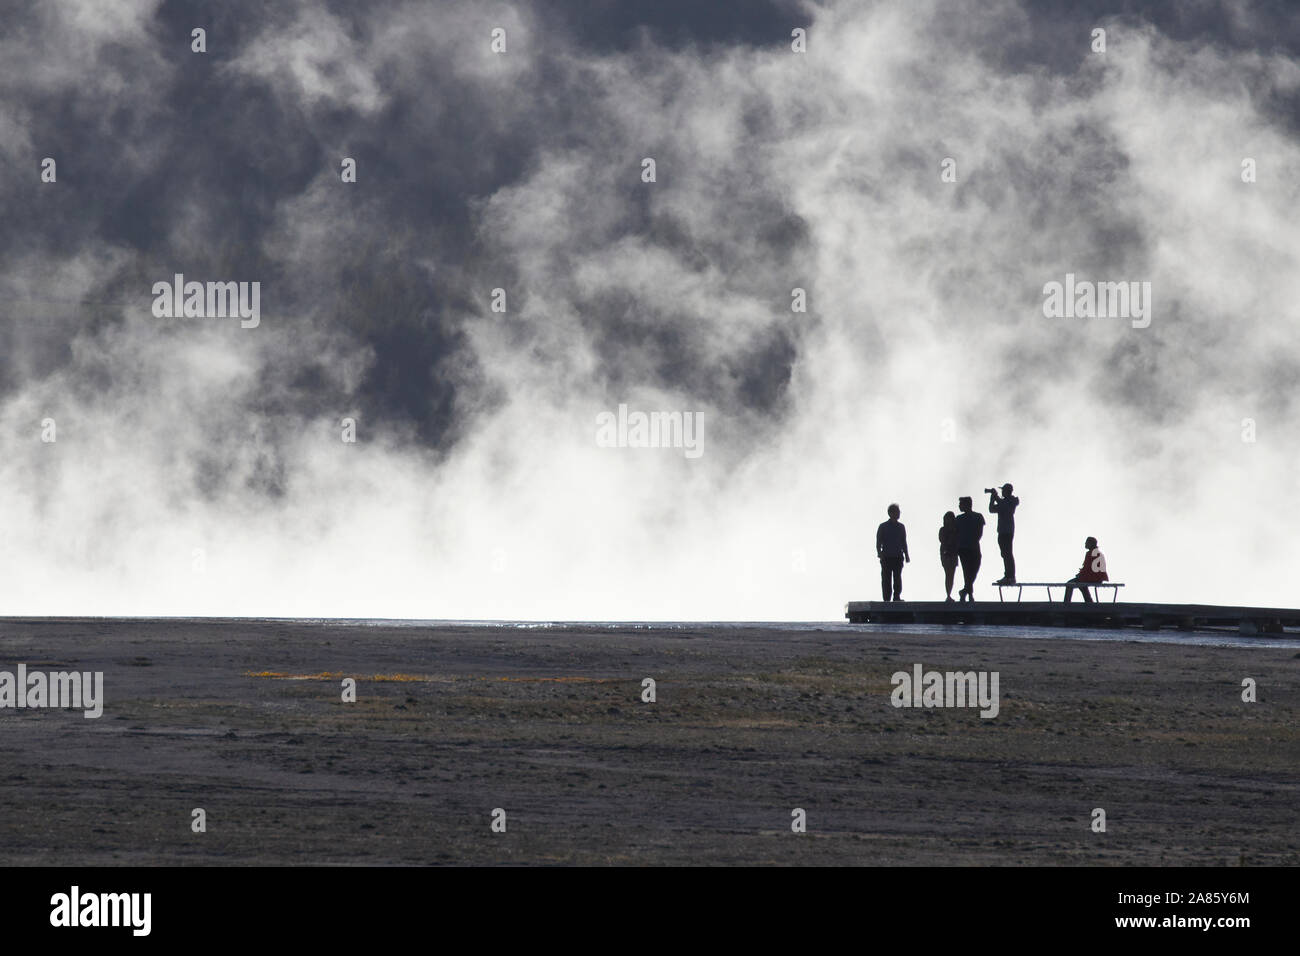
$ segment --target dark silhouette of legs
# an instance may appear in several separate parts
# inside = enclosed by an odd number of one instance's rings
[[[901,555],[896,557],[881,557],[881,575],[882,599],[887,602],[891,600],[891,591],[895,601],[901,599],[903,557]]]
[[[960,593],[963,599],[973,601],[973,584],[979,570],[982,559],[980,551],[964,550],[958,552],[964,580],[964,587]]]
[[[1013,534],[998,534],[998,541],[1001,555],[1004,565],[1004,573],[1003,582],[1009,584],[1015,583],[1016,577],[1015,562],[1013,552]]]
[[[956,555],[948,557],[943,557],[941,561],[945,574],[945,581],[946,599],[951,602],[956,568],[958,563]]]
[[[1088,588],[1086,583],[1078,583],[1077,579],[1073,579],[1067,585],[1065,592],[1064,603],[1070,603],[1072,598],[1072,594],[1076,587],[1079,589],[1085,603],[1093,603],[1093,598]]]

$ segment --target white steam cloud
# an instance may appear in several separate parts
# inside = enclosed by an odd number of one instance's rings
[[[936,528],[958,497],[1010,480],[1021,498],[1016,550],[1021,579],[1065,579],[1095,534],[1128,600],[1287,605],[1292,599],[1300,357],[1300,142],[1265,101],[1300,87],[1300,67],[1287,57],[1177,41],[1135,21],[1106,21],[1107,52],[1093,55],[1082,33],[1076,67],[1017,70],[990,53],[1026,16],[1015,3],[982,6],[977,28],[952,22],[944,4],[836,2],[809,9],[807,54],[793,54],[780,34],[767,47],[584,49],[527,12],[511,13],[505,57],[487,51],[492,16],[466,3],[432,24],[416,7],[394,7],[362,34],[311,8],[261,30],[212,82],[257,82],[300,109],[330,160],[311,181],[274,202],[259,247],[278,275],[198,274],[186,261],[208,235],[210,207],[178,208],[149,259],[160,266],[120,292],[113,321],[82,322],[71,312],[9,309],[7,391],[0,394],[3,614],[175,614],[527,619],[839,619],[844,601],[878,596],[873,530],[891,501],[901,505],[914,559],[903,576],[906,599],[941,597]],[[424,84],[421,55],[433,55],[493,105],[471,122],[529,131],[531,155],[517,179],[470,203],[474,249],[452,262],[432,249],[414,266],[463,293],[446,306],[472,363],[442,373],[461,397],[455,432],[437,449],[414,440],[409,423],[367,416],[358,392],[381,359],[329,320],[324,287],[367,244],[420,241],[389,221],[381,142],[358,147],[328,117],[340,109],[381,116],[399,89]],[[6,255],[0,285],[12,303],[92,298],[117,281],[134,254],[127,239],[105,235],[67,250],[54,242]],[[240,331],[237,320],[154,320],[149,286],[175,271],[200,280],[262,280],[262,326]],[[1150,281],[1154,305],[1149,329],[1115,318],[1045,319],[1041,287],[1070,272],[1096,280]],[[704,453],[597,446],[596,415],[619,406],[703,414]],[[45,27],[89,63],[158,43],[137,3],[102,21],[84,6]],[[34,67],[28,78],[5,66],[8,161],[34,173],[50,148],[32,141],[24,100],[81,82],[63,66]],[[281,413],[307,360],[322,377],[320,406]],[[108,75],[162,122],[171,114],[114,58]],[[439,127],[459,106],[432,87],[424,118],[434,168]],[[160,146],[124,142],[133,167],[167,170]],[[534,118],[539,97],[580,98],[581,109],[548,112],[547,129]],[[358,184],[341,185],[337,157],[359,155]],[[982,580],[1001,575],[991,525]],[[359,442],[340,441],[343,418],[356,418]],[[642,158],[656,159],[657,183],[640,182]],[[808,312],[790,311],[793,288],[807,290]],[[495,287],[507,290],[508,312],[489,309]],[[33,189],[76,189],[70,173]],[[1244,158],[1256,160],[1257,182],[1241,181]],[[56,422],[57,442],[42,442],[42,420]],[[958,181],[940,181],[950,156]]]

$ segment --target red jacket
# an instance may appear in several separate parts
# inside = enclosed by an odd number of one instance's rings
[[[1105,558],[1098,547],[1086,552],[1081,568],[1076,575],[1077,580],[1087,582],[1103,582],[1108,581]]]

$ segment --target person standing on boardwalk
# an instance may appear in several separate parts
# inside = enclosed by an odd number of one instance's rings
[[[1098,546],[1097,538],[1089,536],[1085,542],[1086,550],[1082,566],[1071,581],[1067,583],[1064,599],[1065,603],[1070,603],[1074,589],[1078,587],[1085,603],[1092,603],[1093,599],[1086,584],[1108,581],[1105,558]]]
[[[1012,494],[1013,487],[1009,482],[1001,487],[1002,497],[999,499],[998,489],[986,489],[990,494],[989,511],[998,515],[997,533],[999,546],[1004,565],[1004,578],[994,583],[998,585],[1014,585],[1016,581],[1016,571],[1013,550],[1013,540],[1015,528],[1014,513],[1020,500]]]
[[[949,511],[944,514],[942,525],[939,530],[940,560],[945,573],[946,603],[954,600],[951,593],[954,584],[955,572],[958,563],[957,542],[957,530],[954,512]]]
[[[957,551],[963,574],[964,586],[959,592],[960,601],[973,601],[973,584],[979,570],[982,558],[979,543],[986,523],[983,515],[973,511],[972,497],[963,495],[959,500],[959,510],[961,514],[956,517],[955,522],[957,529]]]
[[[898,520],[901,514],[898,504],[890,504],[887,510],[889,518],[878,526],[876,541],[876,547],[881,566],[881,578],[883,601],[887,602],[891,601],[891,582],[893,601],[901,601],[902,581],[901,577],[904,561],[911,562],[907,547],[905,526]]]

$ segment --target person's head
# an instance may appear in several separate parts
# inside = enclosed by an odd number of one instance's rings
[[[900,507],[895,503],[891,503],[888,507],[887,511],[890,519],[897,520],[900,516]]]
[[[1086,549],[1090,551],[1098,547],[1097,538],[1089,536],[1085,542]]]
[[[972,498],[969,496],[963,496],[959,498],[959,510],[963,512],[969,512],[972,508]]]
[[[1013,486],[1009,483],[1005,483],[1001,488],[1002,496],[1006,497],[1011,495],[1013,491]]]
[[[943,526],[946,530],[955,527],[955,514],[951,511],[947,511],[943,517]]]

